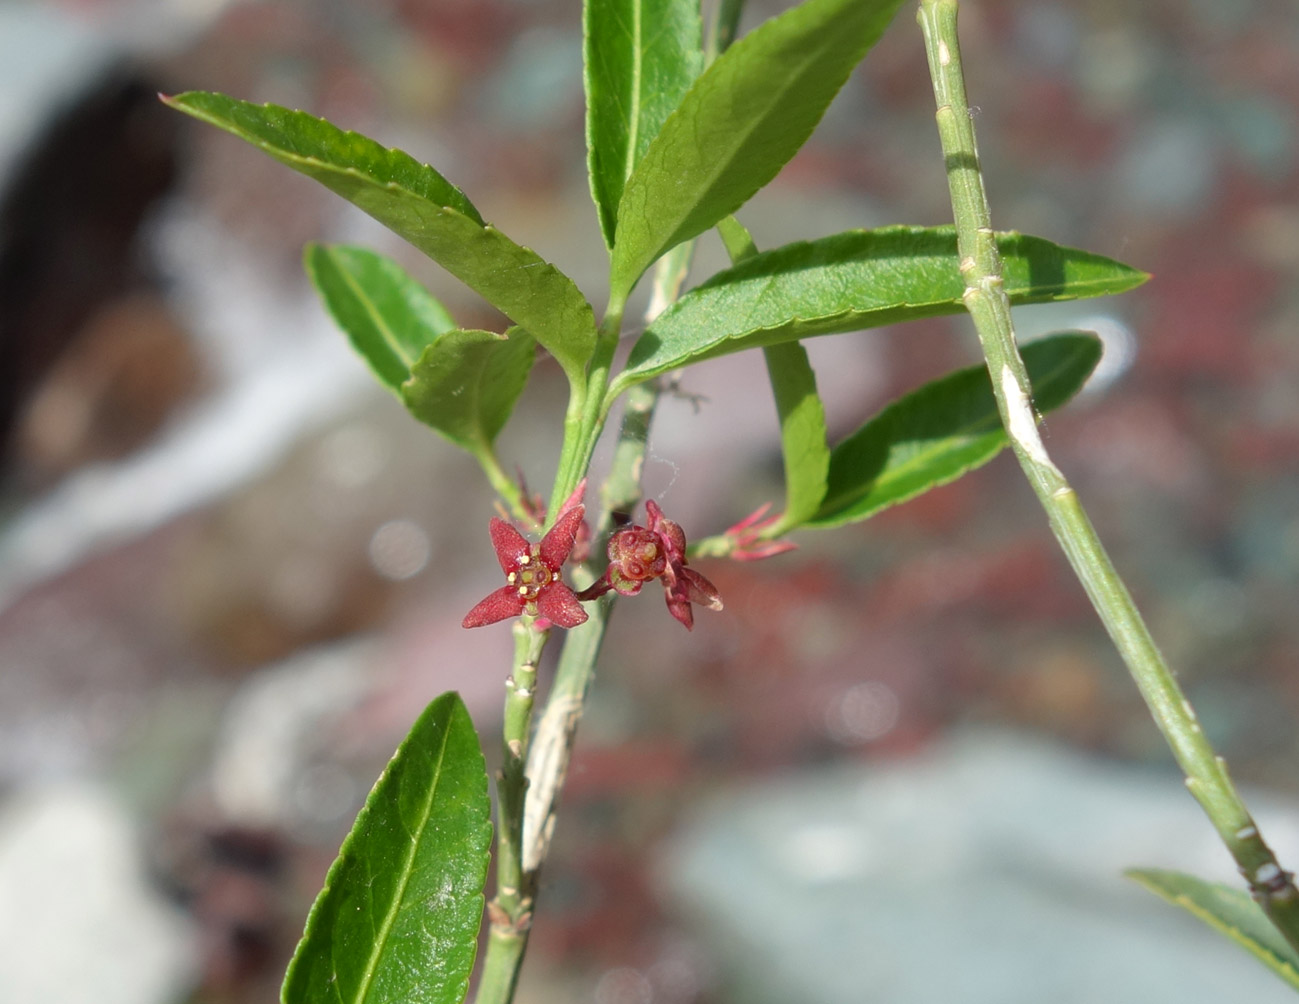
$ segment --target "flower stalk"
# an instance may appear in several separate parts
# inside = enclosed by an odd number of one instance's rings
[[[1049,456],[1038,433],[1027,374],[1017,348],[977,152],[973,122],[965,92],[957,30],[958,0],[920,0],[917,18],[923,33],[937,107],[936,115],[956,225],[965,303],[976,327],[1003,422],[1020,465],[1047,514],[1050,526],[1133,678],[1186,777],[1187,786],[1211,820],[1245,878],[1253,896],[1286,940],[1299,950],[1299,893],[1265,842],[1229,776],[1226,766],[1210,745],[1192,708],[1168,667],[1071,486]]]
[[[506,766],[501,775],[501,833],[498,839],[498,902],[508,879],[518,894],[499,913],[489,908],[492,920],[475,1004],[509,1004],[513,997],[528,940],[538,876],[549,850],[558,802],[570,762],[577,729],[613,607],[613,595],[588,604],[587,619],[566,632],[555,677],[531,743],[528,739],[536,662],[520,656],[519,632],[538,633],[517,623],[514,686],[507,695],[505,728]],[[622,424],[611,468],[602,488],[597,537],[608,533],[639,502],[644,455],[658,396],[657,381],[636,386],[627,393]],[[574,446],[567,436],[556,489],[571,491],[583,477],[593,443]],[[654,303],[674,300],[686,275],[680,254],[668,254],[656,269]],[[532,666],[530,685],[522,687],[519,666]],[[510,771],[521,762],[525,767],[518,782]],[[528,690],[526,713],[518,690]],[[607,412],[594,416],[598,427]],[[511,918],[510,903],[518,912]],[[575,458],[582,457],[579,471]]]

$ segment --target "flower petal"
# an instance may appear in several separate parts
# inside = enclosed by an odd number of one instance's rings
[[[666,601],[670,614],[689,630],[693,628],[693,614],[690,601],[665,585]]]
[[[542,561],[553,571],[557,571],[568,558],[574,544],[578,530],[584,518],[584,506],[579,504],[563,511],[540,543],[539,554]]]
[[[646,501],[646,510],[648,518],[649,529],[659,536],[671,562],[684,562],[687,542],[684,532],[678,523],[664,517],[661,508],[652,499]]]
[[[711,610],[718,611],[723,610],[723,604],[718,590],[705,576],[688,567],[680,567],[678,571],[681,583],[674,592],[684,592],[689,601],[701,604]]]
[[[562,583],[555,583],[542,590],[537,600],[538,613],[560,627],[567,628],[575,627],[588,620],[588,615],[571,589]]]
[[[530,544],[513,525],[497,517],[493,517],[489,524],[489,531],[499,564],[506,575],[517,570],[524,557],[530,554]]]
[[[519,616],[523,610],[523,602],[514,586],[506,586],[493,592],[477,604],[463,619],[462,626],[468,628],[483,626],[509,618]]]

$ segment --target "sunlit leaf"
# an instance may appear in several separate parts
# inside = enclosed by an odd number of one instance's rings
[[[808,0],[759,26],[723,52],[690,88],[676,111],[668,117],[625,186],[617,212],[618,228],[612,254],[611,289],[614,300],[625,297],[645,269],[672,246],[694,237],[740,207],[774,176],[805,142],[855,65],[882,34],[901,0]]]
[[[668,116],[674,110],[702,68],[701,23],[698,0],[587,0],[584,10],[588,161],[591,187],[605,241],[611,248],[614,244],[618,206],[627,179]]]
[[[1008,444],[985,366],[960,369],[893,402],[832,450],[826,495],[816,516],[808,521],[809,526],[828,527],[862,520],[883,509],[951,481],[991,459]],[[1042,414],[1064,404],[1085,382],[1102,355],[1098,337],[1084,333],[1065,333],[1044,338],[1021,348],[1032,384],[1036,409]]]
[[[491,832],[488,783],[483,756],[471,720],[457,694],[445,694],[433,701],[418,719],[369,796],[331,869],[307,920],[306,929],[287,972],[282,992],[283,1004],[373,1004],[402,1001],[406,1004],[459,1004],[464,999],[477,948]]]
[[[400,396],[400,387],[427,346],[442,334],[455,328],[455,323],[440,303],[420,284],[391,259],[362,247],[310,244],[304,252],[305,270],[336,322],[384,385]]]
[[[484,220],[463,193],[434,170],[407,155],[308,114],[272,105],[256,105],[211,92],[188,92],[165,100],[173,107],[234,134],[284,164],[312,178],[341,195],[423,251],[535,337],[576,380],[594,349],[596,332],[592,309],[571,279],[529,249],[515,243]]]
[[[486,331],[458,329],[444,334],[428,347],[414,365],[409,378],[400,389],[404,402],[415,416],[467,450],[479,454],[488,453],[525,386],[535,355],[535,342],[523,329],[514,327],[505,336]]]
[[[810,242],[800,242],[763,252],[715,276],[689,292],[660,315],[635,343],[625,371],[616,379],[614,394],[641,380],[695,362],[741,350],[825,334],[840,333],[963,310],[963,282],[959,274],[954,228],[893,227],[847,232]],[[1012,232],[999,235],[1006,289],[1014,305],[1108,295],[1136,287],[1150,276],[1108,258]]]

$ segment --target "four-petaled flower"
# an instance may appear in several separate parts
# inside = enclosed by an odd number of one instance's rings
[[[488,595],[465,616],[462,625],[467,628],[482,626],[526,613],[538,619],[537,626],[543,629],[548,621],[563,628],[573,628],[587,620],[588,616],[572,589],[562,582],[560,570],[572,551],[584,514],[584,506],[578,504],[564,510],[539,544],[530,544],[514,526],[494,516],[488,526],[498,561],[507,578],[507,585]]]
[[[583,600],[596,598],[612,589],[623,595],[636,595],[647,581],[662,577],[668,611],[689,630],[693,625],[692,603],[698,603],[712,610],[721,610],[723,605],[718,590],[706,577],[687,566],[685,535],[680,526],[664,516],[657,503],[649,499],[646,503],[648,526],[631,525],[617,531],[611,537],[608,546],[609,565],[602,578],[578,595]]]

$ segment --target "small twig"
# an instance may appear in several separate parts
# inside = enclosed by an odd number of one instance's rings
[[[965,92],[957,32],[958,0],[920,0],[918,20],[923,31],[937,107],[936,118],[943,150],[957,230],[960,270],[966,285],[964,299],[978,332],[1002,418],[1018,460],[1047,514],[1052,529],[1129,670],[1187,779],[1187,786],[1209,816],[1263,909],[1291,945],[1299,949],[1299,893],[1268,847],[1228,775],[1226,766],[1206,739],[1192,707],[1172,675],[1073,490],[1047,453],[1038,433],[1027,374],[1017,348],[978,157],[973,124]]]

